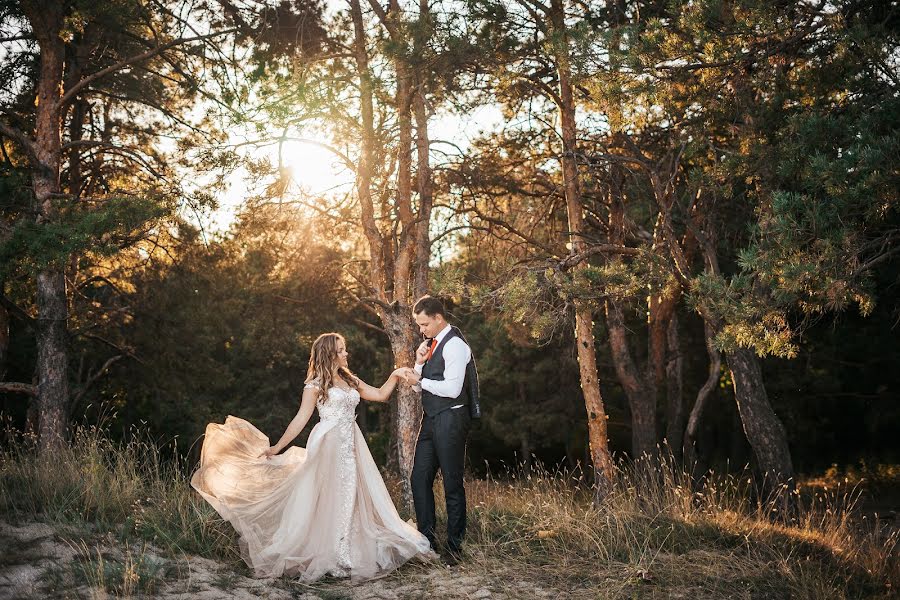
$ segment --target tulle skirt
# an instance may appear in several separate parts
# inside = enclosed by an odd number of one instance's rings
[[[412,558],[431,559],[435,557],[426,538],[413,526],[400,518],[360,430],[355,422],[320,421],[312,430],[306,448],[293,447],[282,454],[268,459],[257,457],[270,446],[268,438],[247,421],[229,415],[224,424],[208,424],[201,454],[201,464],[190,483],[240,535],[241,554],[256,575],[262,577],[289,575],[311,582],[327,574],[361,580],[383,576]]]

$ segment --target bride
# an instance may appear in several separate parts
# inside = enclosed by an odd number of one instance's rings
[[[298,412],[276,445],[269,447],[268,438],[247,421],[229,415],[224,424],[208,424],[202,448],[200,465],[190,483],[240,534],[241,555],[258,577],[289,575],[311,582],[327,574],[359,580],[382,576],[414,557],[429,559],[435,557],[427,539],[399,516],[354,417],[359,398],[386,403],[405,370],[397,369],[379,389],[366,384],[349,371],[345,339],[337,333],[324,333],[313,342],[306,383]],[[320,420],[310,434],[306,448],[292,447],[280,454],[304,428],[316,407]]]

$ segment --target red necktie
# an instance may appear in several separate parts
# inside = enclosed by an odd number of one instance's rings
[[[426,361],[430,359],[434,351],[438,344],[438,343],[437,338],[433,339],[428,353],[426,357]]]

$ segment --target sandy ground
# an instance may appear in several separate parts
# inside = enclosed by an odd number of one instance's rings
[[[451,567],[440,564],[409,564],[387,577],[354,585],[347,581],[328,581],[307,585],[288,579],[256,579],[243,576],[228,566],[195,555],[172,560],[150,545],[124,547],[109,535],[85,544],[83,533],[43,523],[12,524],[0,522],[0,600],[59,598],[110,598],[132,595],[115,588],[107,592],[97,583],[105,563],[108,569],[120,568],[118,581],[122,581],[121,565],[138,560],[151,567],[136,570],[143,573],[152,572],[150,589],[134,592],[133,597],[209,600],[224,598],[252,600],[257,598],[310,600],[427,598],[434,599],[535,598],[569,598],[571,594],[561,590],[546,590],[514,573],[488,573],[476,565],[464,563]]]

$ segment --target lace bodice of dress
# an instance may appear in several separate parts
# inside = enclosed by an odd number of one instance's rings
[[[349,423],[355,421],[355,410],[360,401],[360,396],[358,391],[354,389],[344,390],[337,387],[331,387],[328,392],[328,397],[327,401],[317,400],[317,409],[321,420],[326,421],[335,420],[340,423]],[[305,388],[319,388],[316,381],[305,384]]]

